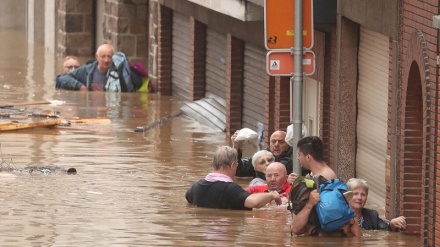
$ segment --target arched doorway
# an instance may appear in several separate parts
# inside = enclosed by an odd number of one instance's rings
[[[423,127],[423,103],[422,86],[420,72],[417,62],[413,61],[410,67],[406,92],[406,97],[402,99],[405,101],[404,112],[404,121],[402,125],[402,151],[401,160],[399,168],[400,180],[400,191],[399,195],[400,207],[400,214],[405,216],[407,221],[407,232],[420,233],[422,210],[421,212],[422,192],[422,180],[424,148]]]
[[[437,98],[433,90],[437,86],[431,82],[433,68],[430,67],[426,41],[422,31],[417,30],[411,34],[407,44],[408,49],[405,51],[403,69],[400,115],[398,130],[397,153],[396,159],[398,162],[395,175],[396,181],[396,195],[396,200],[398,212],[395,213],[407,217],[407,232],[420,235],[424,245],[435,246],[436,196],[436,175],[437,147],[437,127],[435,121],[437,112],[433,104]]]

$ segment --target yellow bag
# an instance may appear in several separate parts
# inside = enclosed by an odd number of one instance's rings
[[[149,78],[147,77],[142,77],[142,85],[138,90],[137,92],[146,93],[150,92],[149,91]]]

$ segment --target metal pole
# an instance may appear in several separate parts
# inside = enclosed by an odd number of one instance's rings
[[[295,0],[294,11],[294,46],[292,52],[294,56],[294,72],[291,78],[291,121],[293,125],[293,143],[294,141],[293,150],[294,150],[292,159],[293,161],[293,171],[299,175],[301,175],[301,166],[298,161],[296,157],[296,144],[302,135],[302,93],[303,73],[302,69],[303,47],[303,0]]]

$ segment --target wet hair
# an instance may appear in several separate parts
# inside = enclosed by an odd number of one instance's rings
[[[305,155],[311,155],[315,161],[321,162],[324,161],[323,154],[323,144],[321,139],[317,136],[308,136],[299,140],[297,144],[298,151],[304,154]]]
[[[346,183],[347,187],[348,185],[349,190],[353,191],[354,190],[360,188],[365,189],[367,195],[368,195],[369,187],[366,180],[358,178],[350,178]]]
[[[258,165],[257,161],[264,155],[268,153],[273,159],[274,161],[275,159],[274,154],[267,150],[259,150],[261,151],[257,151],[252,157],[252,164],[254,168]]]
[[[80,61],[78,57],[73,55],[69,55],[65,57],[63,61],[64,62],[65,62],[70,59],[71,59],[75,60]]]
[[[227,146],[220,146],[222,147],[218,147],[214,155],[214,157],[212,163],[214,170],[220,170],[229,168],[233,162],[237,162],[237,156],[238,158],[237,150],[234,148]]]
[[[113,55],[115,52],[114,47],[110,44],[104,44],[100,45],[97,49],[96,54],[97,54],[99,55],[104,46],[108,46],[111,47]]]

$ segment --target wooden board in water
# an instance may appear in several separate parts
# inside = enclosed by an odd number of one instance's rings
[[[0,124],[0,131],[9,131],[23,129],[35,128],[42,127],[52,127],[61,123],[61,120],[57,119],[55,120],[51,120],[38,122],[28,123],[7,122]]]

